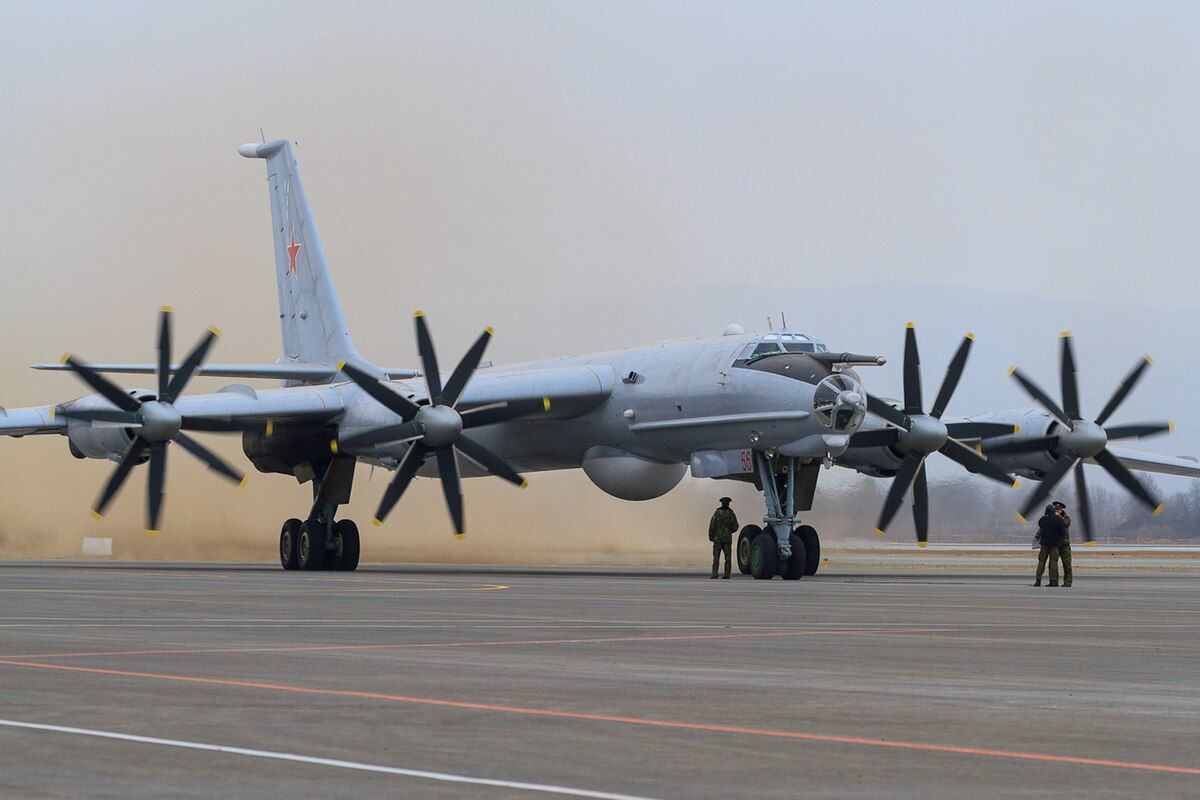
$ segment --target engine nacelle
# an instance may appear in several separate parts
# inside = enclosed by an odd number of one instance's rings
[[[1040,409],[1021,409],[983,414],[971,417],[971,421],[994,422],[1018,426],[1019,433],[989,439],[987,444],[996,445],[1003,443],[1036,439],[1051,435],[1059,428],[1059,423]],[[988,460],[1010,473],[1023,477],[1040,480],[1055,463],[1056,459],[1049,453],[1044,451],[1027,453],[987,455]]]
[[[134,437],[129,428],[109,426],[100,426],[83,422],[69,421],[67,431],[67,435],[70,452],[77,458],[88,458],[112,460],[119,460],[125,453]]]
[[[612,447],[595,446],[586,451],[582,464],[583,471],[595,485],[606,493],[624,500],[637,501],[657,498],[667,493],[679,483],[687,469],[687,464],[656,461],[640,457]]]

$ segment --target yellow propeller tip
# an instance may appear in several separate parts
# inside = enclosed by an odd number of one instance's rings
[[[877,527],[874,531],[874,532],[877,537],[883,537],[885,534],[883,530],[878,528]]]
[[[1162,512],[1164,508],[1164,504],[1159,504],[1152,512],[1152,516],[1158,516]]]
[[[549,397],[543,397],[543,403],[544,411],[548,412],[551,407],[551,401]]]
[[[1169,421],[1168,424],[1168,431],[1171,435],[1175,433],[1176,427],[1173,422]]]
[[[102,514],[94,509],[91,509],[89,512],[93,519],[97,520],[101,520],[104,516]]]
[[[1021,433],[1020,432],[1022,427],[1018,424],[1014,424],[1016,425],[1013,425],[1013,434]]]
[[[485,329],[486,332],[489,336],[494,335],[495,332],[493,327],[488,325]]]
[[[383,522],[379,519],[377,518],[373,518],[372,521],[373,525],[379,527],[377,526],[382,526]]]
[[[459,541],[462,541],[465,537],[466,536],[465,532],[461,532],[463,533],[456,533],[455,535],[455,539]]]
[[[928,543],[925,541],[919,541],[918,543],[918,547],[922,549],[926,548]]]
[[[49,409],[48,414],[50,421],[54,421],[56,414],[56,406],[50,406]]]
[[[173,307],[164,305],[160,307],[160,312],[167,314],[173,313]]]
[[[413,317],[416,318],[423,317],[425,313],[421,310],[417,310],[413,312]]]
[[[267,420],[265,427],[265,437],[272,437],[274,428],[272,420]]]
[[[913,322],[910,321],[906,323],[906,329],[915,329],[915,326]]]
[[[71,352],[65,352],[60,359],[60,364],[66,364],[71,358]]]
[[[973,332],[968,332],[965,334],[965,338],[969,340],[973,341],[975,340],[975,336]]]
[[[1085,547],[1094,547],[1096,544],[1095,540],[1085,541]]]
[[[1143,358],[1147,364],[1152,364],[1154,360],[1153,357],[1148,354],[1143,354]]]
[[[346,360],[342,360],[337,363],[337,370],[341,372],[344,368],[346,364]]]
[[[528,488],[529,484],[528,480],[522,480],[522,481],[519,488],[523,489]]]
[[[1013,365],[1008,368],[1006,375],[1010,376],[1014,374],[1017,369],[1016,365]]]
[[[1019,479],[1015,479],[1012,484],[1012,488],[1015,490],[1019,489],[1021,485],[1021,481]]]
[[[158,535],[159,531],[155,529],[147,529],[144,531],[145,535],[154,536]]]
[[[983,455],[983,450],[981,442],[980,444],[975,444],[975,452],[980,455]]]
[[[1060,334],[1060,338],[1071,338],[1073,334],[1069,331],[1062,331]]]
[[[330,441],[330,448],[332,453],[337,454],[338,452],[338,443],[336,439]]]
[[[1027,520],[1023,515],[1018,512],[1015,516],[1020,523],[1024,525],[1025,524],[1029,524]]]
[[[238,489],[244,488],[248,484],[249,476],[244,474],[238,484]]]
[[[221,333],[220,329],[214,326],[210,326],[208,329],[214,336],[219,337]]]

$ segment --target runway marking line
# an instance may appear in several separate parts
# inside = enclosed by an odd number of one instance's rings
[[[863,737],[659,719],[611,714],[567,711],[355,690],[326,689],[260,681],[162,673],[0,659],[0,665],[172,682],[262,690],[312,696],[338,697],[556,719],[564,719],[678,730],[715,733],[845,745],[1037,762],[1099,767],[1194,776],[1200,776],[1200,767],[1194,767],[956,745]]]
[[[352,761],[182,740],[170,739],[83,728],[0,719],[0,727],[89,736],[122,741],[276,760],[312,764],[321,766],[417,778],[441,782],[478,785],[599,800],[651,800],[640,796],[553,785],[475,777],[457,774],[400,768]]]
[[[921,630],[879,630],[829,629],[798,631],[753,631],[717,634],[681,634],[646,636],[587,637],[559,639],[495,640],[438,643],[434,642],[399,643],[304,645],[286,645],[267,647],[193,648],[164,648],[120,651],[99,651],[2,655],[3,659],[35,659],[187,654],[222,654],[372,650],[489,647],[567,644],[593,644],[649,641],[653,642],[749,638],[795,637],[832,634],[839,635],[885,635],[910,634]]]

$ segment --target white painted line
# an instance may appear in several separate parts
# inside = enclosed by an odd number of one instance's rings
[[[645,797],[551,785],[483,778],[429,771],[408,769],[311,756],[128,734],[90,729],[0,719],[0,726],[88,736],[139,743],[222,753],[283,761],[296,762],[368,772],[380,773],[450,783],[469,784],[600,800],[653,800]]]

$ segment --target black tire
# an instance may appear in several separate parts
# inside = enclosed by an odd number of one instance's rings
[[[780,571],[784,580],[798,580],[804,575],[807,563],[805,546],[802,538],[794,532],[789,534],[789,540],[792,552],[791,556],[785,560],[781,560]]]
[[[340,520],[335,523],[334,529],[335,547],[333,553],[335,557],[335,569],[339,571],[353,571],[358,567],[360,552],[360,540],[358,528],[352,520]]]
[[[324,569],[328,556],[326,545],[326,533],[323,526],[310,526],[307,521],[301,525],[297,551],[298,568],[305,571],[314,571]]]
[[[813,526],[801,525],[796,528],[795,533],[803,542],[805,551],[806,563],[803,574],[807,576],[815,575],[819,569],[821,556],[819,536]]]
[[[751,575],[757,580],[770,580],[775,576],[778,570],[778,548],[775,536],[771,533],[764,532],[755,537],[751,545],[750,561],[751,565]]]
[[[762,533],[761,527],[754,525],[746,525],[741,530],[738,536],[736,546],[736,560],[739,571],[743,574],[750,574],[750,551],[752,543],[755,537]]]
[[[282,567],[286,570],[294,570],[298,568],[298,539],[302,523],[299,519],[291,518],[283,524],[280,535],[280,560]]]

